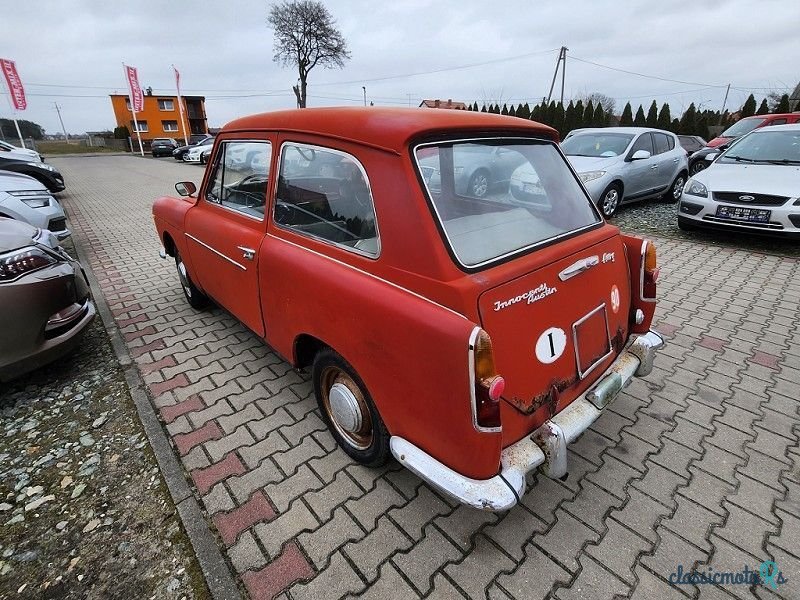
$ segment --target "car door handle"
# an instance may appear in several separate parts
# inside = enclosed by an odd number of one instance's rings
[[[237,248],[241,251],[242,251],[243,258],[244,258],[248,260],[253,260],[253,259],[255,255],[255,250],[253,249],[242,246],[237,246]]]
[[[563,270],[559,274],[559,278],[561,281],[565,281],[599,264],[599,255],[594,255],[577,261]]]
[[[652,170],[657,169],[658,167],[658,165],[653,165],[649,168]]]
[[[677,157],[673,159],[673,163],[676,163],[676,165],[679,161],[679,157],[678,159]]]

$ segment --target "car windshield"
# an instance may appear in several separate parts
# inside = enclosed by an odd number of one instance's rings
[[[717,161],[721,163],[749,162],[800,165],[800,130],[778,131],[765,128],[743,138],[729,148]]]
[[[746,134],[760,126],[765,120],[764,118],[746,118],[739,121],[724,131],[719,137],[738,137]]]
[[[446,142],[420,145],[415,150],[417,165],[424,185],[451,249],[459,263],[466,267],[478,267],[515,253],[600,223],[600,217],[554,144],[543,140],[484,139],[472,141]]]
[[[570,137],[562,143],[562,149],[565,154],[572,156],[605,157],[611,157],[618,156],[624,153],[634,136],[632,134],[612,133],[582,133]]]

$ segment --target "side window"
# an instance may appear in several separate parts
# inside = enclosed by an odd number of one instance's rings
[[[297,232],[324,240],[376,258],[381,249],[370,186],[362,165],[353,157],[346,153],[313,146],[286,143],[282,150],[274,216],[275,222],[279,225]]]
[[[639,150],[644,150],[654,154],[653,146],[652,141],[651,135],[649,132],[641,135],[636,141],[631,149],[631,155]]]
[[[256,218],[264,220],[268,175],[271,153],[271,143],[264,141],[226,141],[220,147],[212,178],[206,196],[207,200]]]
[[[668,137],[666,134],[654,132],[652,135],[654,139],[655,150],[655,154],[659,154],[667,152],[670,148],[669,147],[669,142]]]
[[[668,144],[668,149],[672,151],[675,147],[675,139],[674,137],[670,135],[666,135],[667,140]]]
[[[787,123],[787,119],[785,118],[778,118],[780,119],[775,119],[765,124],[765,126],[769,126],[782,125]]]

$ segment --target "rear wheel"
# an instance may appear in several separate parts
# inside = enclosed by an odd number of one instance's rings
[[[622,199],[622,193],[619,184],[615,183],[608,186],[601,196],[598,205],[603,216],[608,219],[612,217],[617,211]]]
[[[385,464],[389,457],[389,434],[365,386],[353,368],[337,353],[329,348],[324,348],[316,355],[312,369],[312,376],[315,393],[320,410],[332,434],[341,448],[353,459],[366,466],[375,467]]]
[[[666,194],[663,196],[663,200],[670,203],[675,203],[680,200],[686,181],[686,177],[684,173],[680,173],[676,178]]]
[[[468,184],[468,195],[478,198],[482,198],[486,196],[489,190],[489,173],[483,169],[478,169],[471,177]]]
[[[197,289],[190,277],[187,269],[177,249],[175,255],[176,266],[180,282],[185,296],[189,304],[196,309],[203,309],[208,303],[208,297]]]
[[[701,171],[705,169],[706,165],[705,165],[703,160],[699,160],[690,165],[689,170],[690,176],[693,176]]]

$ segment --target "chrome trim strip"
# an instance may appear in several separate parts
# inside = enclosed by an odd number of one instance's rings
[[[475,391],[476,382],[475,367],[475,352],[476,340],[481,328],[477,325],[472,331],[469,338],[468,366],[469,370],[470,398],[471,402],[472,424],[476,431],[483,433],[498,433],[502,431],[502,426],[498,427],[483,427],[478,424],[477,419],[477,401]]]
[[[782,224],[770,222],[764,223],[744,223],[729,219],[723,219],[710,215],[705,215],[702,220],[728,225],[735,226],[746,229],[759,230],[773,230],[777,231],[785,229],[785,228]]]
[[[203,242],[197,238],[187,233],[184,233],[185,236],[196,242],[212,252],[236,266],[242,270],[247,271],[247,267],[239,263],[218,251],[209,245]]]
[[[604,302],[577,321],[573,323],[572,328],[573,345],[575,353],[576,366],[580,380],[582,380],[587,376],[598,366],[613,353],[608,323],[608,319],[605,302]],[[579,347],[577,336],[577,329],[580,325],[591,317],[602,309],[606,329],[608,345],[609,350],[606,354],[599,358],[584,372],[581,369],[581,365]]]
[[[471,322],[466,316],[450,308],[440,304],[426,297],[366,271],[342,261],[280,237],[267,232],[268,236],[290,245],[331,261],[340,265],[347,267],[372,278],[387,284],[397,289],[416,297],[466,320]]]

